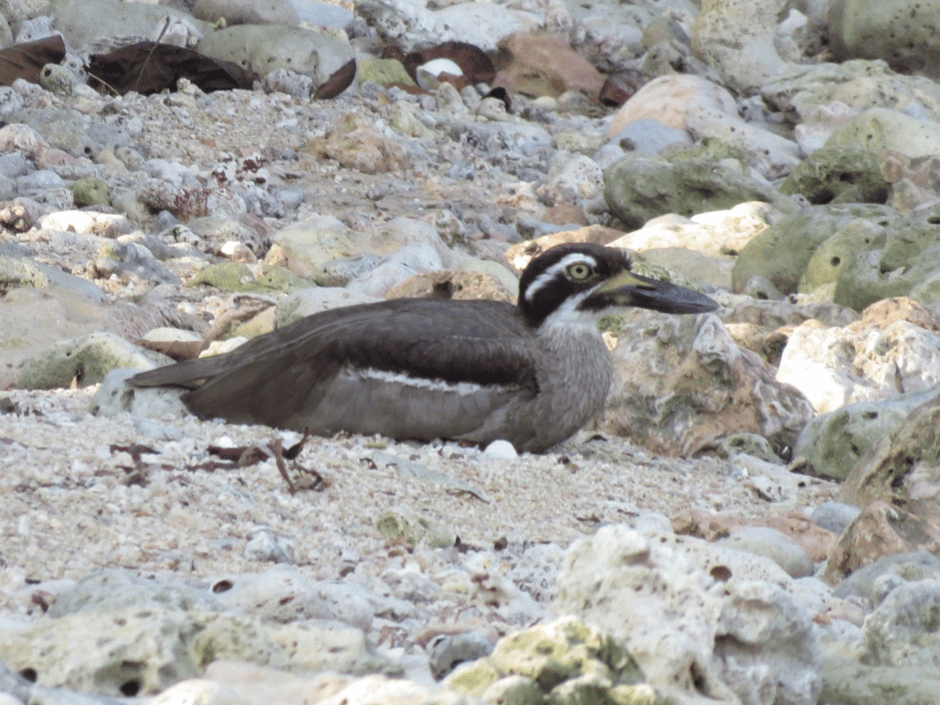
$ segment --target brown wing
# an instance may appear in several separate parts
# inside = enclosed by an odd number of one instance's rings
[[[513,306],[499,302],[406,299],[343,308],[319,313],[249,342],[228,354],[181,363],[134,376],[129,382],[138,386],[176,385],[193,389],[183,397],[190,410],[201,417],[220,417],[230,421],[302,428],[306,426],[388,434],[394,436],[416,436],[408,429],[475,427],[514,393],[536,394],[536,379],[530,331],[517,317]],[[387,384],[375,376],[350,383],[348,372],[367,369],[445,383],[496,386],[504,390],[504,394],[461,394],[443,389],[420,392],[422,385]],[[442,422],[429,426],[430,417]]]

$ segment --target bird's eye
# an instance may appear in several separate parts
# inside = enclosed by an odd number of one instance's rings
[[[591,267],[585,263],[577,263],[569,266],[567,270],[568,275],[574,280],[578,280],[579,281],[587,279],[592,273]]]

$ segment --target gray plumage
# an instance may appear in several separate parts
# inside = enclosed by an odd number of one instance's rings
[[[345,431],[424,440],[447,438],[483,443],[506,438],[520,451],[541,452],[571,436],[602,409],[611,383],[612,362],[595,324],[602,315],[629,304],[678,313],[707,311],[717,307],[713,301],[688,289],[629,274],[630,262],[623,252],[594,245],[558,245],[533,260],[521,276],[519,306],[500,302],[401,299],[342,308],[316,314],[244,344],[228,354],[180,363],[133,376],[129,382],[136,386],[178,386],[189,388],[182,400],[193,413],[204,418],[220,417],[234,423],[262,423],[275,427],[324,432]],[[631,284],[612,286],[619,276],[626,276]]]

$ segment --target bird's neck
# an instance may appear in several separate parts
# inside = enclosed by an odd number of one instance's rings
[[[583,321],[565,324],[547,321],[536,330],[536,335],[545,348],[557,354],[565,356],[590,354],[595,355],[602,351],[607,355],[607,349],[600,332],[595,321]],[[576,366],[578,361],[572,361]]]

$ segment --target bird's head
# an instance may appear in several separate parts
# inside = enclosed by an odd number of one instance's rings
[[[639,307],[673,314],[702,313],[718,309],[718,304],[708,297],[686,288],[632,273],[630,257],[623,250],[587,243],[571,243],[556,246],[533,258],[520,277],[518,310],[532,328],[560,325],[594,327],[600,318],[624,307]]]

